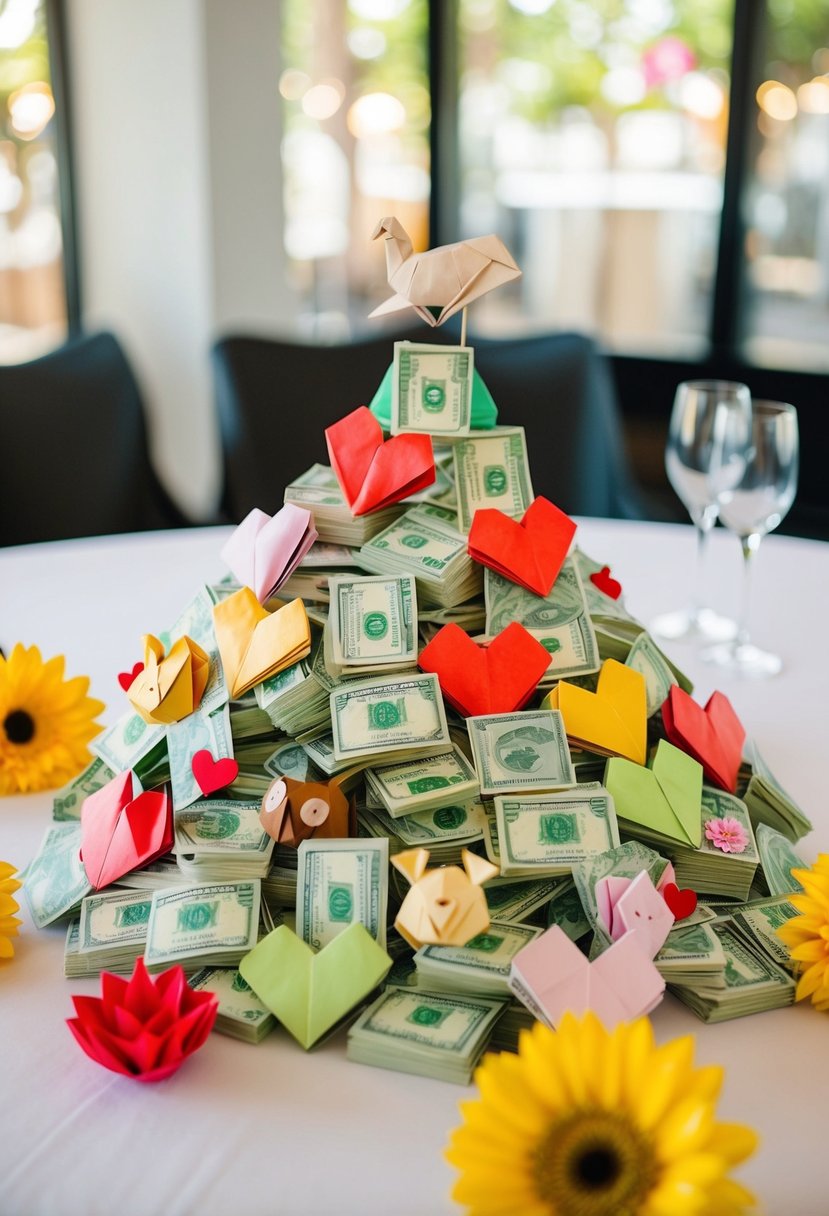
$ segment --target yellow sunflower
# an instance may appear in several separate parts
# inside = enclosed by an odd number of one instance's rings
[[[22,885],[12,877],[16,872],[15,867],[6,862],[0,862],[0,960],[7,960],[12,958],[14,954],[14,947],[11,938],[17,935],[20,920],[14,914],[19,910],[19,906],[12,894]]]
[[[521,1036],[518,1054],[489,1054],[475,1073],[481,1099],[461,1104],[465,1123],[453,1132],[446,1157],[461,1173],[452,1196],[475,1216],[736,1216],[755,1202],[750,1192],[726,1176],[730,1167],[750,1156],[756,1145],[756,1133],[741,1125],[715,1122],[714,1107],[724,1071],[718,1066],[694,1069],[692,1035],[656,1047],[649,1021],[645,1017],[607,1032],[593,1013],[581,1019],[565,1014],[556,1034],[539,1023]]]
[[[798,964],[800,971],[796,992],[797,1001],[810,996],[815,1007],[822,1011],[829,1010],[829,854],[820,854],[812,869],[793,869],[792,874],[801,884],[804,889],[803,893],[790,894],[787,899],[801,912],[777,928],[776,933],[788,947],[792,959]]]
[[[99,733],[101,726],[92,720],[105,706],[87,695],[90,680],[85,676],[64,680],[64,656],[57,656],[44,663],[36,646],[26,648],[17,643],[8,659],[0,656],[0,795],[54,788],[63,785],[89,763],[91,757],[86,744]]]

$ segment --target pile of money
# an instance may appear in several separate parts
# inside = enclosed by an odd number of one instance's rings
[[[475,1068],[488,1044],[493,1025],[506,1007],[508,1001],[484,996],[464,996],[402,988],[388,987],[361,1016],[348,1031],[347,1057],[355,1062],[469,1085]]]
[[[195,712],[169,726],[148,723],[130,707],[93,743],[94,759],[54,797],[54,819],[25,875],[24,890],[36,926],[66,925],[64,968],[68,976],[129,972],[140,955],[154,972],[181,963],[196,987],[219,996],[217,1030],[251,1044],[263,1041],[279,1022],[244,981],[237,966],[262,936],[286,921],[313,952],[325,951],[348,927],[360,923],[393,960],[394,968],[349,1029],[349,1059],[466,1084],[484,1049],[512,1050],[534,1016],[509,990],[510,965],[519,951],[554,924],[591,960],[611,944],[597,908],[596,883],[609,875],[633,880],[644,871],[657,886],[674,866],[676,882],[701,896],[695,912],[673,928],[654,962],[671,992],[705,1021],[718,1021],[788,1004],[794,998],[795,968],[774,930],[797,912],[789,897],[800,887],[791,872],[804,864],[792,846],[811,825],[751,744],[746,749],[736,795],[705,785],[699,810],[703,836],[699,849],[618,818],[603,780],[607,755],[587,737],[569,742],[560,711],[540,708],[543,697],[563,679],[595,691],[601,663],[610,657],[643,674],[651,751],[663,736],[660,710],[675,683],[690,693],[692,684],[628,610],[624,595],[605,594],[605,565],[574,547],[546,596],[537,596],[470,559],[466,546],[476,511],[495,507],[518,521],[533,501],[524,433],[518,426],[470,431],[471,360],[463,351],[403,347],[392,372],[392,413],[399,431],[429,429],[438,442],[435,484],[405,502],[362,517],[352,516],[331,469],[317,464],[285,489],[285,500],[311,509],[320,537],[279,591],[304,601],[310,622],[311,653],[234,700],[229,694],[213,629],[213,607],[239,588],[232,577],[199,587],[171,628],[158,634],[165,647],[186,633],[209,654],[208,685]],[[484,643],[517,621],[546,649],[550,661],[533,698],[522,710],[462,718],[444,702],[438,677],[418,670],[418,654],[444,624],[453,622]],[[93,892],[82,862],[80,813],[86,798],[129,769],[146,790],[169,789],[175,840],[172,851],[123,875],[110,889]],[[429,866],[462,865],[465,849],[499,867],[483,888],[491,924],[463,944],[429,944],[415,951],[393,924],[412,883],[389,862],[405,850],[428,850]],[[273,842],[260,821],[260,804],[274,778],[323,784],[334,776],[356,810],[357,837],[343,840],[312,832],[299,846]],[[193,772],[192,757],[201,749],[239,764],[230,786],[204,795]],[[726,853],[705,836],[706,822],[737,819],[747,843]]]

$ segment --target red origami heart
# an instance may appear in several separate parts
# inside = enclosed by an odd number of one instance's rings
[[[444,626],[422,652],[418,661],[420,669],[437,674],[444,698],[464,716],[509,712],[522,707],[531,696],[549,664],[549,653],[519,622],[513,622],[485,647],[477,645],[458,625],[451,623]]]
[[[496,509],[478,509],[475,513],[468,539],[468,552],[473,559],[539,596],[548,595],[568,553],[577,526],[564,512],[540,495],[531,503],[520,523]]]
[[[213,993],[191,989],[180,966],[174,967],[153,978],[147,973],[143,958],[138,958],[130,981],[105,972],[101,975],[102,997],[72,996],[77,1017],[66,1019],[69,1029],[84,1052],[103,1067],[143,1082],[160,1081],[175,1072],[187,1057],[204,1044],[215,1021],[218,1010],[218,1000]]]
[[[679,687],[674,684],[662,707],[663,722],[668,740],[694,758],[703,766],[704,778],[713,784],[734,793],[736,787],[746,733],[727,696],[717,691],[712,694],[704,709]]]
[[[692,889],[681,889],[674,883],[668,883],[662,888],[661,892],[669,909],[677,922],[691,915],[697,907],[697,895]]]
[[[239,764],[231,758],[214,759],[210,751],[204,748],[194,754],[191,761],[192,771],[198,785],[204,796],[230,785],[237,777],[239,772]]]
[[[590,580],[597,589],[610,598],[615,600],[620,597],[622,590],[621,584],[610,575],[610,567],[604,566],[600,571],[590,574]]]
[[[128,691],[134,681],[140,673],[144,670],[144,666],[143,662],[139,661],[134,666],[131,672],[122,672],[118,674],[118,682],[124,691]]]
[[[146,791],[133,798],[132,772],[126,771],[86,798],[81,809],[81,856],[88,879],[94,889],[98,890],[116,881],[127,873],[148,863],[171,849],[174,837],[172,815],[169,799],[164,791]]]
[[[405,434],[396,436],[384,442],[381,426],[367,407],[361,406],[325,430],[331,464],[353,515],[357,516],[379,510],[422,490],[435,482],[434,456],[430,436],[421,434]]]

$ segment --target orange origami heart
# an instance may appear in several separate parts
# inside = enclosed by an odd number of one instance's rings
[[[437,675],[444,697],[464,716],[510,712],[520,708],[528,701],[549,664],[549,653],[519,622],[512,622],[486,646],[477,645],[458,625],[451,623],[444,626],[424,649],[417,662],[421,669]]]
[[[384,442],[382,428],[367,407],[361,406],[325,430],[331,464],[350,509],[355,516],[366,514],[386,507],[424,489],[436,481],[431,436],[418,434],[398,435]]]
[[[705,779],[717,786],[735,793],[746,733],[729,700],[725,695],[717,691],[712,694],[704,709],[679,687],[674,684],[662,708],[663,722],[668,740],[702,764]]]
[[[468,539],[468,552],[473,559],[539,596],[548,595],[563,564],[576,530],[576,525],[562,510],[540,495],[531,503],[520,523],[496,509],[478,509],[475,513]]]

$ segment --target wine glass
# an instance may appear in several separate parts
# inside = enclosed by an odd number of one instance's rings
[[[711,380],[682,382],[677,388],[671,417],[665,460],[668,479],[689,513],[696,530],[697,552],[694,600],[689,608],[657,617],[650,628],[655,635],[672,640],[704,639],[718,641],[734,638],[736,623],[704,606],[701,591],[706,540],[719,515],[719,495],[742,474],[744,457],[750,438],[751,399],[749,388],[740,382]]]
[[[774,676],[782,669],[782,661],[779,656],[760,649],[750,642],[748,629],[752,563],[763,536],[777,527],[788,512],[796,494],[799,459],[798,414],[792,405],[770,401],[754,401],[752,415],[752,445],[740,478],[720,495],[720,514],[723,524],[740,539],[744,562],[743,588],[739,627],[733,640],[703,651],[700,657],[737,673],[760,677]]]

